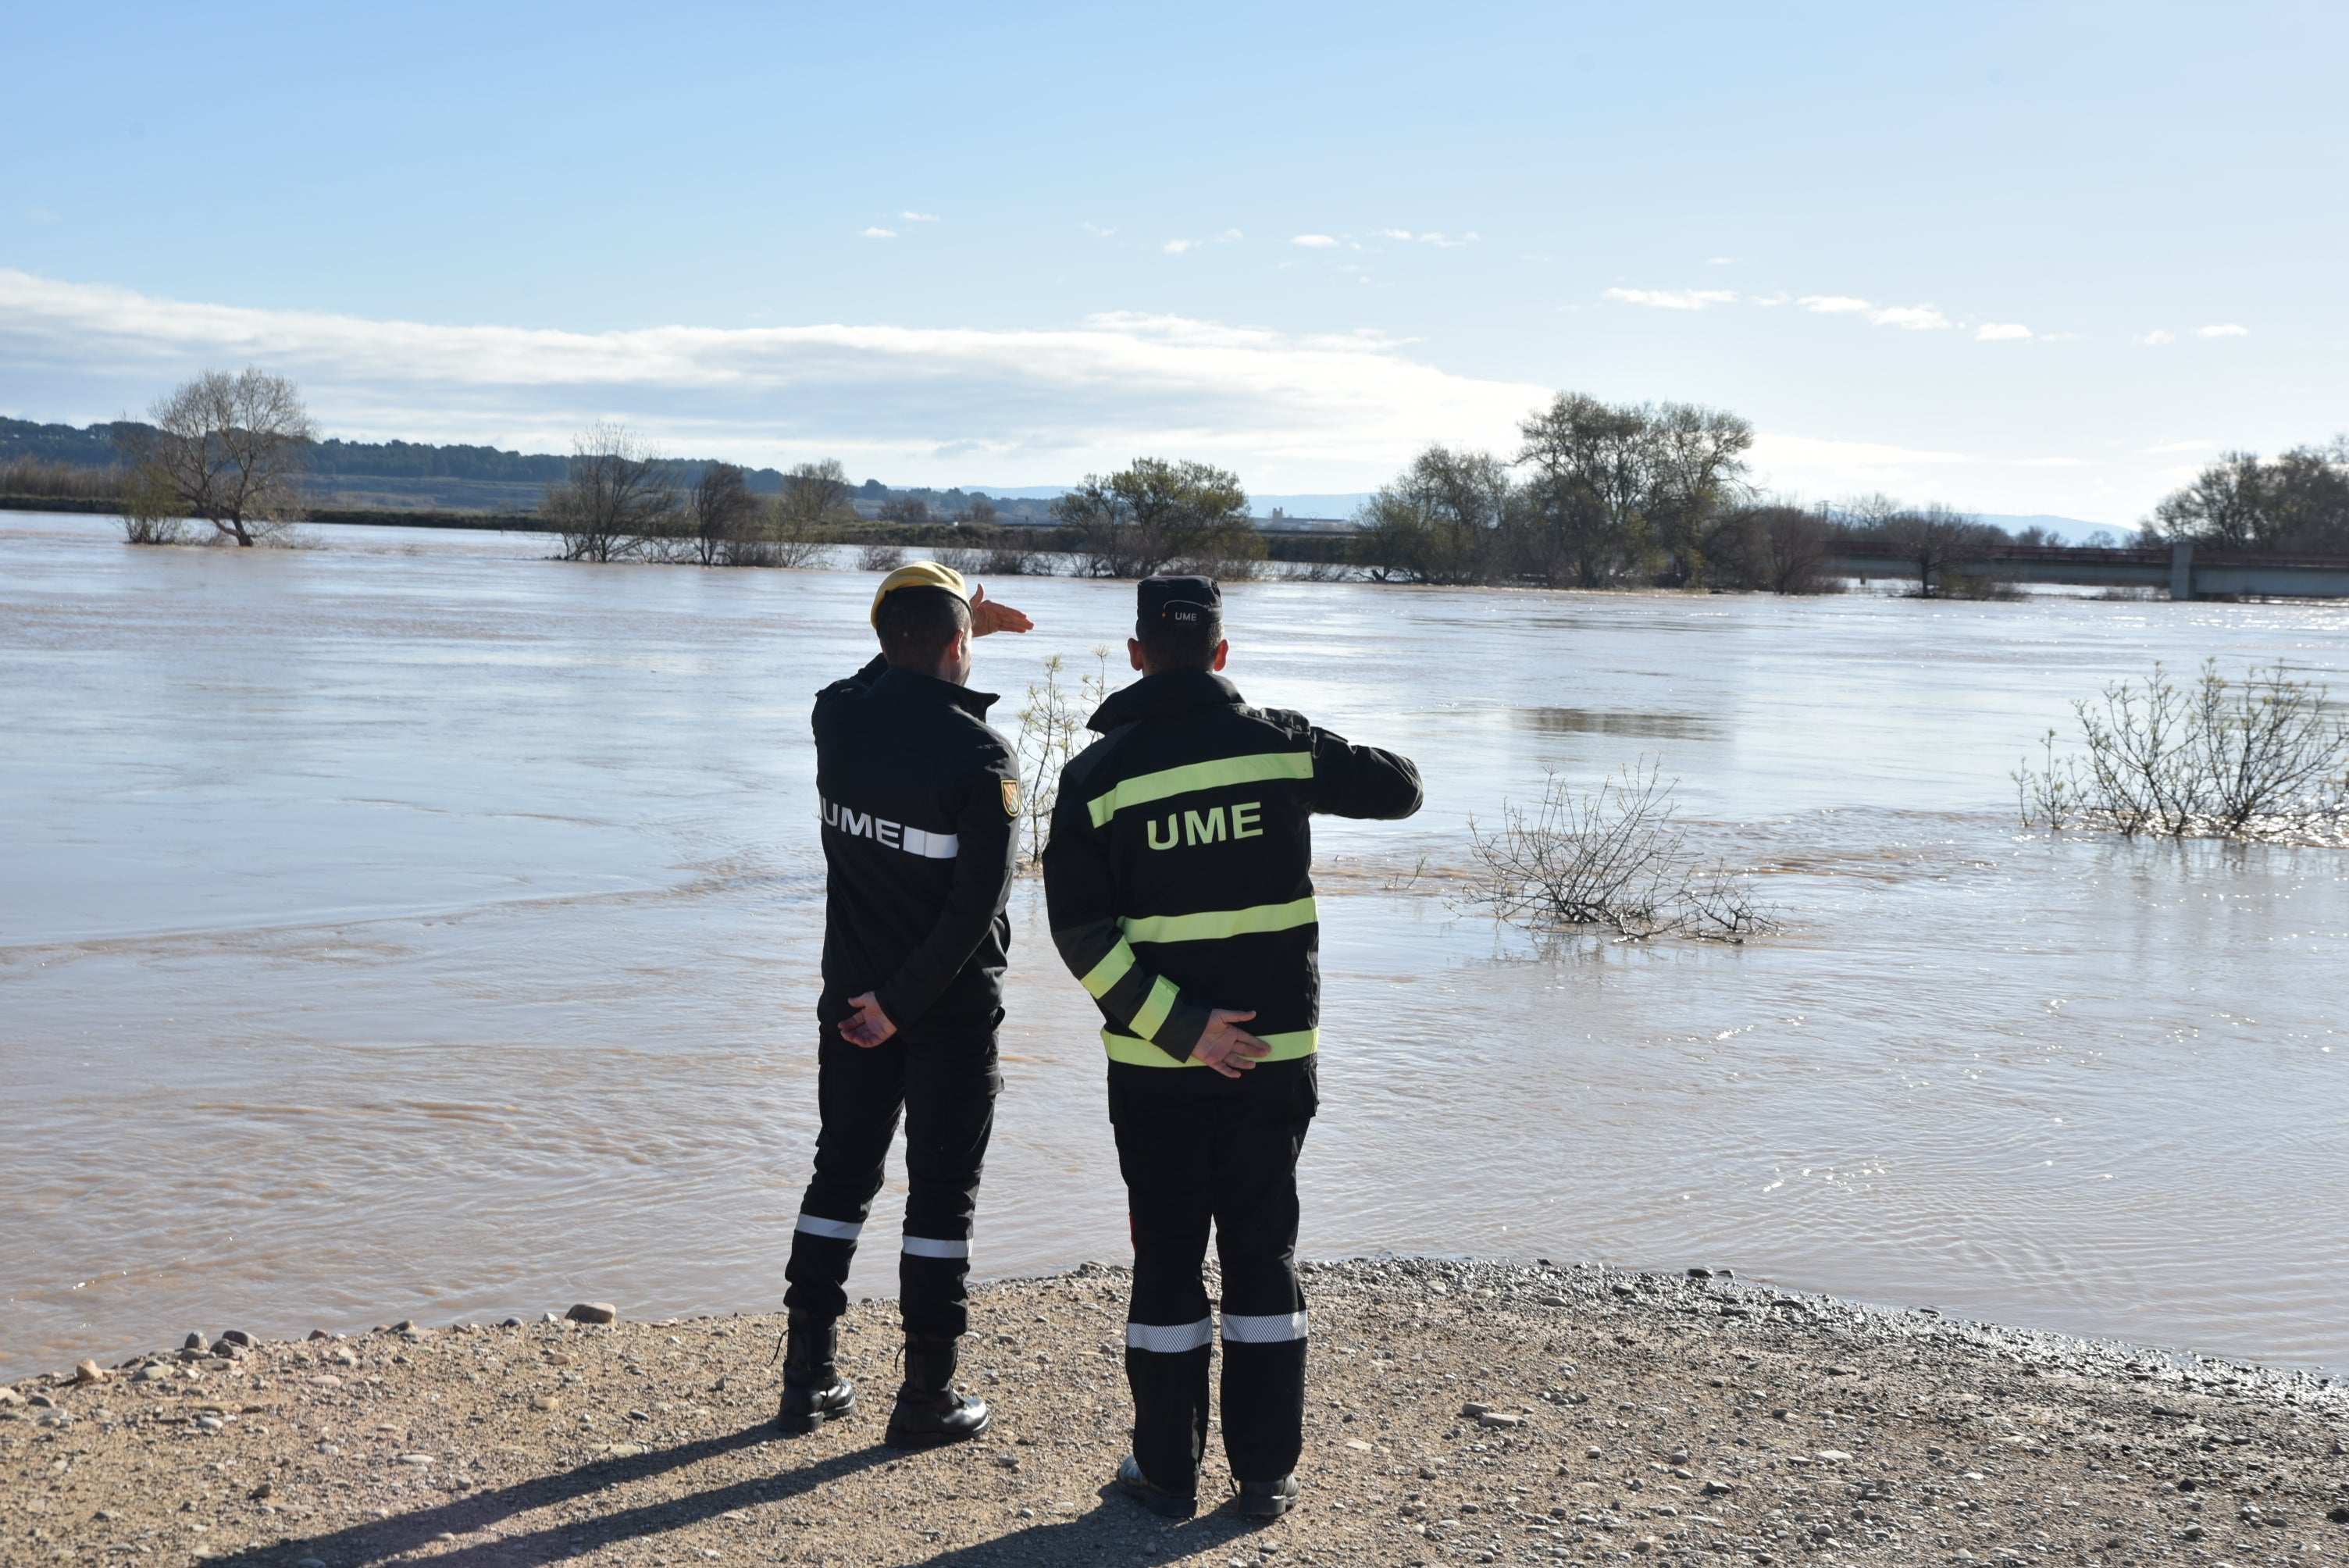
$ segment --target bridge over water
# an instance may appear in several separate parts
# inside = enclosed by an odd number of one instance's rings
[[[2151,548],[2095,548],[2013,545],[1937,569],[1941,573],[2020,583],[2152,587],[2178,601],[2249,597],[2349,597],[2349,556],[2303,556],[2203,551],[2187,542]],[[1918,562],[1884,549],[1848,547],[1829,556],[1825,568],[1831,573],[1860,577],[1917,577]]]

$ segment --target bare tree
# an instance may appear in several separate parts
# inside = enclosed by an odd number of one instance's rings
[[[1944,581],[1952,568],[1983,558],[2004,536],[1997,528],[1955,511],[1939,501],[1920,511],[1901,511],[1883,521],[1881,534],[1896,551],[1920,571],[1920,596],[1931,598],[1943,590]]]
[[[704,566],[745,564],[745,546],[756,543],[760,510],[748,488],[744,470],[732,463],[714,462],[707,465],[690,494],[688,507],[692,521],[696,559]]]
[[[1720,515],[1702,538],[1707,583],[1716,587],[1765,591],[1782,594],[1808,594],[1827,591],[1823,571],[1826,558],[1826,523],[1818,512],[1788,505],[1771,503],[1737,508]]]
[[[768,547],[773,564],[788,568],[805,567],[819,560],[834,529],[855,516],[848,502],[852,489],[843,467],[836,459],[797,464],[784,475],[781,493],[769,517]]]
[[[237,375],[208,370],[155,403],[149,417],[152,428],[129,437],[134,477],[149,499],[169,491],[180,514],[211,522],[216,536],[248,547],[304,515],[301,479],[316,431],[293,380],[249,367]]]
[[[843,468],[836,459],[797,464],[784,475],[781,506],[783,512],[815,526],[833,522],[849,514],[848,498],[852,489]]]
[[[885,521],[905,525],[926,525],[932,519],[927,502],[916,498],[906,496],[893,496],[879,508],[879,518]]]
[[[562,534],[564,559],[604,562],[645,552],[677,533],[680,507],[672,470],[644,439],[619,424],[607,422],[592,427],[576,438],[568,479],[548,488],[540,511]]]

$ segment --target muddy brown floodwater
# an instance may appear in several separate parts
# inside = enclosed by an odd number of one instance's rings
[[[2150,663],[2288,661],[2349,683],[2349,613],[2329,606],[1590,595],[1268,583],[1232,590],[1233,675],[1247,693],[1419,759],[1431,801],[1416,820],[1324,829],[1325,1108],[1304,1156],[1304,1251],[1702,1265],[1865,1300],[2335,1370],[2349,1368],[2349,1196],[2340,1138],[2349,1103],[2349,855],[2338,851],[2038,838],[2016,829],[2008,771],[2075,697]],[[581,1298],[618,1301],[630,1319],[771,1308],[812,1138],[811,1027],[822,895],[807,698],[866,657],[869,574],[562,565],[533,538],[323,528],[312,551],[127,550],[96,519],[0,518],[0,1373],[49,1370],[232,1324],[263,1335],[502,1317]],[[1655,758],[1710,850],[1762,871],[1787,934],[1741,947],[1531,944],[1453,907],[1466,821],[1537,793],[1547,769],[1583,781]],[[1032,886],[1016,895],[1003,1099],[975,1264],[996,1277],[1126,1255],[1090,1005],[1055,961]],[[979,678],[1009,724],[1043,660],[1118,640],[1131,588],[1053,579],[993,584],[1042,629],[982,645]],[[886,1292],[894,1247],[874,1248],[854,1289]]]

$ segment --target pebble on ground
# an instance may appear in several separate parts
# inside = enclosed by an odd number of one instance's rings
[[[1301,1507],[1283,1522],[1251,1526],[1227,1507],[1221,1454],[1211,1451],[1196,1518],[1169,1524],[1107,1491],[1130,1421],[1122,1368],[1126,1271],[1101,1266],[977,1289],[961,1381],[993,1404],[995,1429],[975,1443],[903,1454],[879,1442],[896,1375],[894,1303],[864,1303],[844,1322],[843,1365],[861,1387],[858,1413],[801,1439],[774,1431],[776,1316],[418,1327],[284,1343],[204,1342],[0,1389],[0,1563],[210,1563],[214,1568],[367,1568],[394,1562],[477,1568],[498,1564],[1159,1564],[1749,1563],[2322,1564],[2349,1555],[2349,1388],[2310,1375],[1873,1309],[1712,1277],[1402,1259],[1309,1266],[1312,1341]]]

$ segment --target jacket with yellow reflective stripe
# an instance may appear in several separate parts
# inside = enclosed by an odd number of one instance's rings
[[[828,896],[819,1016],[829,1026],[847,1014],[847,999],[871,991],[910,1043],[949,1042],[994,1028],[999,1009],[1009,931],[1005,910],[1016,849],[1017,771],[1008,742],[984,721],[994,696],[876,660],[818,694],[812,717]]]
[[[1219,1093],[1268,1085],[1302,1070],[1318,1030],[1318,917],[1310,879],[1312,813],[1384,819],[1409,817],[1423,802],[1419,777],[1410,761],[1383,750],[1353,745],[1290,711],[1251,708],[1230,682],[1203,670],[1152,675],[1113,695],[1089,723],[1103,735],[1063,769],[1043,865],[1050,923],[1061,955],[1103,1012],[1112,1074],[1143,1072],[1170,1087]],[[1275,1057],[1233,1081],[1209,1072],[1159,1073],[1186,1064],[1214,1007],[1256,1011],[1246,1028],[1275,1046]]]

